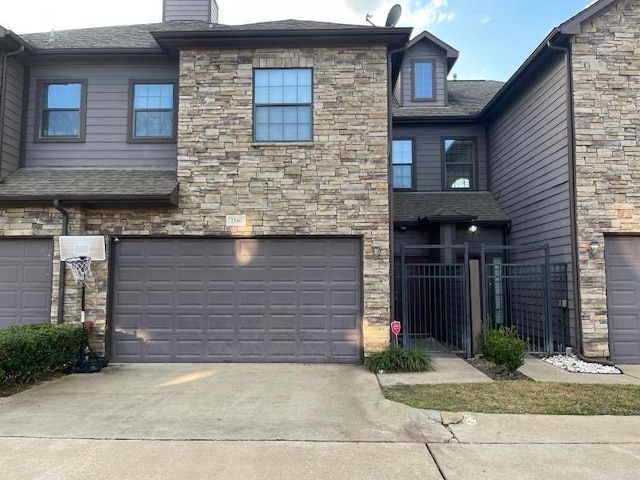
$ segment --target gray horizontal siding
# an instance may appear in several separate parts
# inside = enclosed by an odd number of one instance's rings
[[[24,67],[13,58],[9,58],[7,62],[6,91],[6,103],[4,113],[3,131],[2,159],[0,175],[2,178],[16,170],[19,166],[20,150],[20,143],[22,112],[23,86],[24,78]]]
[[[403,106],[446,106],[447,102],[447,87],[446,83],[447,73],[446,53],[442,50],[432,45],[426,41],[421,41],[405,54],[401,72],[402,79],[401,86],[401,101]],[[412,72],[412,61],[417,59],[434,60],[436,68],[436,72],[435,77],[436,81],[435,88],[436,96],[435,101],[425,102],[412,102],[412,85],[413,81]]]
[[[566,85],[566,74],[563,60],[560,58],[536,79],[533,85],[524,92],[489,125],[490,165],[492,191],[512,221],[511,236],[512,243],[545,243],[553,241],[560,247],[552,252],[555,261],[570,261],[570,230]]]
[[[478,190],[488,190],[487,177],[486,138],[484,125],[457,124],[449,124],[445,125],[434,125],[415,127],[393,127],[393,138],[415,138],[416,174],[416,191],[442,191],[443,174],[442,169],[442,137],[472,137],[477,139],[477,162]]]
[[[163,22],[173,21],[196,20],[207,22],[211,22],[211,4],[212,0],[164,0],[163,5]]]
[[[111,62],[46,65],[34,65],[32,69],[28,109],[26,154],[25,165],[31,167],[49,167],[54,166],[79,167],[171,167],[176,165],[176,145],[171,143],[127,143],[129,88],[129,79],[178,78],[178,64],[166,62],[144,64],[123,61],[118,63]],[[36,99],[36,82],[40,79],[54,79],[77,78],[87,80],[86,142],[82,143],[34,143],[35,131]]]
[[[574,319],[573,287],[572,283],[569,166],[568,158],[569,140],[567,133],[566,69],[563,58],[559,56],[547,69],[536,76],[529,87],[507,106],[500,113],[488,126],[491,187],[493,193],[511,220],[510,243],[514,245],[531,244],[550,244],[551,263],[567,263],[569,270],[569,297],[570,317]],[[541,261],[541,251],[511,251],[512,261]],[[570,320],[572,341],[575,341],[575,322]]]

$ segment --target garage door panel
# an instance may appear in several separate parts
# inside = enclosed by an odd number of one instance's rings
[[[0,242],[0,328],[16,325],[36,323],[46,323],[50,322],[51,304],[51,289],[53,258],[53,241],[49,239],[16,239],[2,238]]]
[[[609,337],[612,361],[619,363],[640,363],[640,237],[609,237],[605,237],[605,251],[607,286],[607,296],[609,327]]]
[[[361,354],[360,311],[360,242],[356,239],[196,239],[121,239],[116,251],[114,293],[113,361],[240,361],[263,362],[268,361],[359,362]],[[140,339],[136,354],[127,334],[133,331]],[[120,335],[127,343],[123,348]],[[161,346],[149,348],[160,341]],[[128,255],[121,255],[121,247]]]
[[[10,265],[4,264],[0,266],[0,284],[8,284],[12,289],[15,284],[20,282],[20,278],[21,270],[18,265]],[[5,259],[0,259],[1,261]]]

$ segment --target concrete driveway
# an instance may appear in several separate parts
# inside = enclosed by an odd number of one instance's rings
[[[111,366],[97,374],[67,376],[11,397],[0,399],[0,462],[3,466],[3,478],[85,478],[102,472],[113,478],[397,478],[442,478],[426,447],[427,442],[446,442],[452,438],[451,431],[417,411],[384,399],[374,376],[360,366],[245,364],[168,364],[152,365],[120,364]]]

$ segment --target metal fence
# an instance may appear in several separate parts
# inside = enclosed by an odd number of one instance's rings
[[[404,346],[429,351],[450,351],[471,354],[471,332],[469,312],[468,250],[466,246],[413,245],[403,247],[400,265],[396,265],[395,278],[395,318],[402,321],[401,339]]]
[[[491,327],[508,326],[515,326],[520,337],[528,341],[530,353],[547,353],[562,352],[568,340],[567,275],[567,264],[550,264],[549,246],[488,246],[482,245],[483,299],[483,324]],[[486,261],[489,252],[521,250],[537,251],[540,257],[520,262],[503,262],[502,256],[493,258],[491,262]]]
[[[530,353],[546,353],[563,352],[569,341],[568,269],[566,264],[550,264],[549,246],[493,246],[481,245],[481,251],[479,287],[482,307],[473,315],[486,326],[516,326],[519,336],[528,341]],[[472,355],[472,335],[470,301],[470,275],[468,249],[466,245],[404,245],[400,259],[394,265],[395,288],[394,319],[402,322],[401,342],[404,346],[433,352],[448,351]],[[526,252],[526,256],[510,255],[515,252]],[[508,258],[524,258],[514,262]]]

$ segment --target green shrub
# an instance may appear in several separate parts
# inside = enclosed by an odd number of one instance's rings
[[[485,358],[494,362],[496,366],[504,369],[509,372],[514,372],[524,364],[524,356],[527,351],[527,342],[519,338],[516,327],[513,326],[509,327],[500,327],[497,329],[483,328],[477,339],[482,353]]]
[[[432,359],[426,352],[407,349],[397,346],[391,346],[383,351],[374,353],[365,359],[365,364],[370,371],[375,373],[380,371],[391,372],[417,372],[431,370],[432,366]]]
[[[77,360],[81,346],[83,330],[81,325],[71,325],[36,324],[16,326],[0,330],[0,384],[13,382],[18,383],[27,382],[45,373],[64,368]]]

